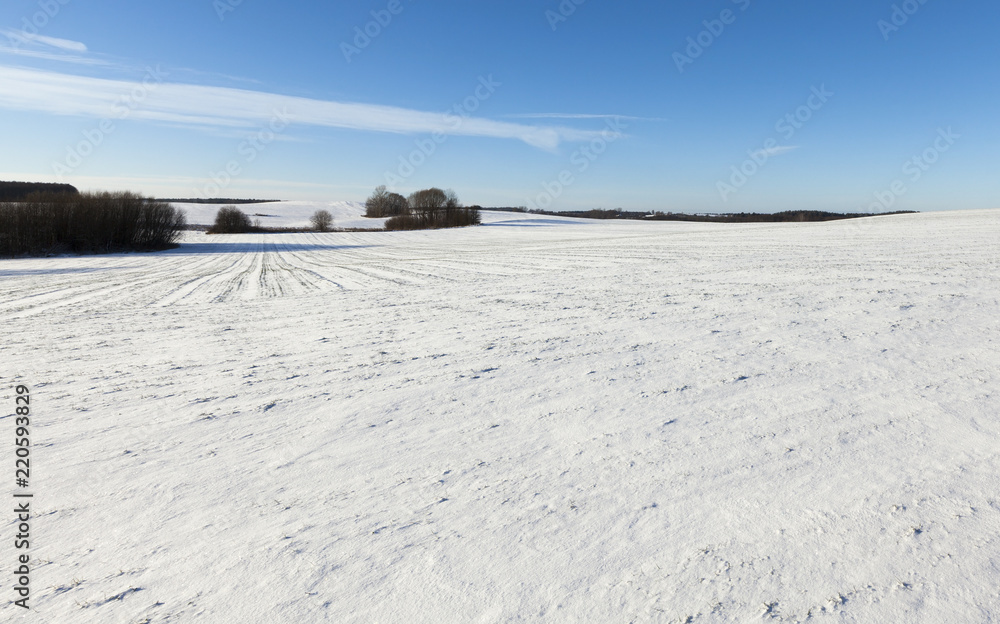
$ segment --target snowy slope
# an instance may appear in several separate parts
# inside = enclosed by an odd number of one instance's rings
[[[477,228],[421,232],[211,236],[189,232],[181,248],[164,253],[0,261],[1,384],[8,407],[15,383],[30,384],[34,398],[35,559],[33,613],[26,616],[3,599],[3,621],[74,622],[750,622],[987,622],[1000,616],[1000,501],[1000,395],[1000,211],[922,214],[833,223],[740,225],[587,222],[507,214]],[[5,416],[2,452],[12,458],[12,418]],[[10,514],[4,520],[4,561],[13,559]]]
[[[283,201],[257,204],[239,204],[238,208],[265,227],[300,227],[305,228],[310,226],[310,218],[317,210],[327,210],[334,217],[334,228],[370,228],[377,229],[382,227],[385,219],[369,219],[364,217],[365,205],[355,202]],[[189,225],[213,225],[218,211],[223,205],[171,202],[176,207],[185,211]]]
[[[286,227],[305,228],[310,227],[310,217],[319,210],[327,210],[333,216],[335,228],[350,228],[378,229],[382,227],[386,219],[372,219],[364,217],[364,204],[357,202],[282,201],[269,203],[236,205],[238,208],[265,227]],[[216,215],[222,205],[172,202],[173,206],[186,212],[188,223],[192,225],[210,225],[214,223]],[[511,221],[529,222],[535,225],[569,222],[565,218],[502,212],[482,211],[483,223],[513,222]],[[578,223],[582,221],[574,219],[569,221]]]

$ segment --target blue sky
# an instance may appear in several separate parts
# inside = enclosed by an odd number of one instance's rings
[[[1000,7],[993,1],[729,0],[613,3],[594,0],[371,1],[339,3],[220,0],[129,2],[105,0],[4,0],[0,13],[0,179],[64,181],[85,189],[129,189],[156,196],[362,200],[380,183],[404,193],[431,186],[454,189],[467,204],[570,209],[613,208],[686,212],[728,212],[800,209],[847,211],[927,210],[1000,207],[1000,36]]]

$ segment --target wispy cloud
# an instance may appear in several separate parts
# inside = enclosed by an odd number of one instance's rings
[[[8,29],[1,29],[0,34],[6,37],[13,48],[18,45],[36,45],[56,48],[67,51],[82,53],[87,51],[87,46],[83,43],[71,40],[57,38]]]
[[[510,114],[504,116],[510,118],[537,119],[617,119],[633,121],[665,121],[661,118],[640,117],[624,115],[608,114],[591,114],[569,113],[526,113],[524,114]]]
[[[755,151],[753,155],[769,157],[780,155],[790,152],[799,148],[799,146],[775,146],[773,147],[767,148]]]
[[[76,41],[46,36],[8,29],[0,29],[0,36],[6,38],[6,44],[0,44],[0,53],[8,54],[37,59],[89,65],[106,65],[108,62],[87,55],[88,49],[84,43]]]
[[[129,118],[210,127],[255,127],[272,120],[278,112],[291,118],[293,124],[330,127],[379,132],[408,134],[427,133],[516,139],[542,149],[555,150],[562,141],[588,141],[601,135],[600,130],[582,130],[558,126],[521,124],[380,105],[318,100],[242,89],[174,83],[157,83],[154,88],[144,88],[141,82],[103,79],[36,70],[0,66],[0,108],[45,112],[53,114],[115,119],[124,99],[137,90],[146,94],[143,103],[130,111]]]
[[[110,65],[107,61],[96,58],[78,55],[62,54],[40,50],[34,50],[15,48],[0,46],[0,53],[10,54],[24,57],[83,65],[102,66]]]
[[[168,122],[164,125],[182,130],[198,132],[222,139],[243,140],[260,132],[260,128],[232,127],[217,127],[206,125],[183,124]],[[306,143],[315,143],[315,138],[307,136],[293,136],[286,133],[274,133],[274,137],[269,142]]]
[[[28,35],[29,40],[35,42],[48,46],[68,51],[82,53],[87,52],[87,46],[81,42],[38,35]]]

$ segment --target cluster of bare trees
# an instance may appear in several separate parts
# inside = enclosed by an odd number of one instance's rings
[[[414,192],[407,199],[396,193],[389,193],[385,186],[378,186],[366,203],[366,217],[390,217],[385,224],[386,230],[408,230],[457,227],[480,224],[481,219],[478,206],[463,207],[454,191],[435,188],[426,189]]]
[[[104,253],[118,251],[163,249],[175,244],[186,224],[185,213],[167,203],[148,199],[141,195],[128,192],[111,193],[41,193],[30,195],[24,201],[0,203],[0,254],[13,256],[25,254],[37,254],[71,252],[80,253]]]
[[[410,208],[406,198],[399,194],[390,192],[387,190],[386,186],[382,185],[377,187],[373,193],[366,202],[366,217],[375,218],[391,217],[410,213]]]

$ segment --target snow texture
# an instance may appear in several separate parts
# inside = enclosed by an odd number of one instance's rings
[[[482,227],[420,232],[209,236],[189,231],[180,248],[162,253],[0,260],[1,386],[7,407],[19,382],[33,388],[34,612],[23,614],[4,596],[3,621],[74,622],[834,622],[969,623],[1000,619],[1000,441],[1000,211],[930,213],[827,223],[742,225],[600,222],[488,212]],[[4,457],[13,457],[11,406],[1,420]],[[13,560],[11,514],[6,514],[3,558]],[[322,204],[301,205],[304,218]]]

